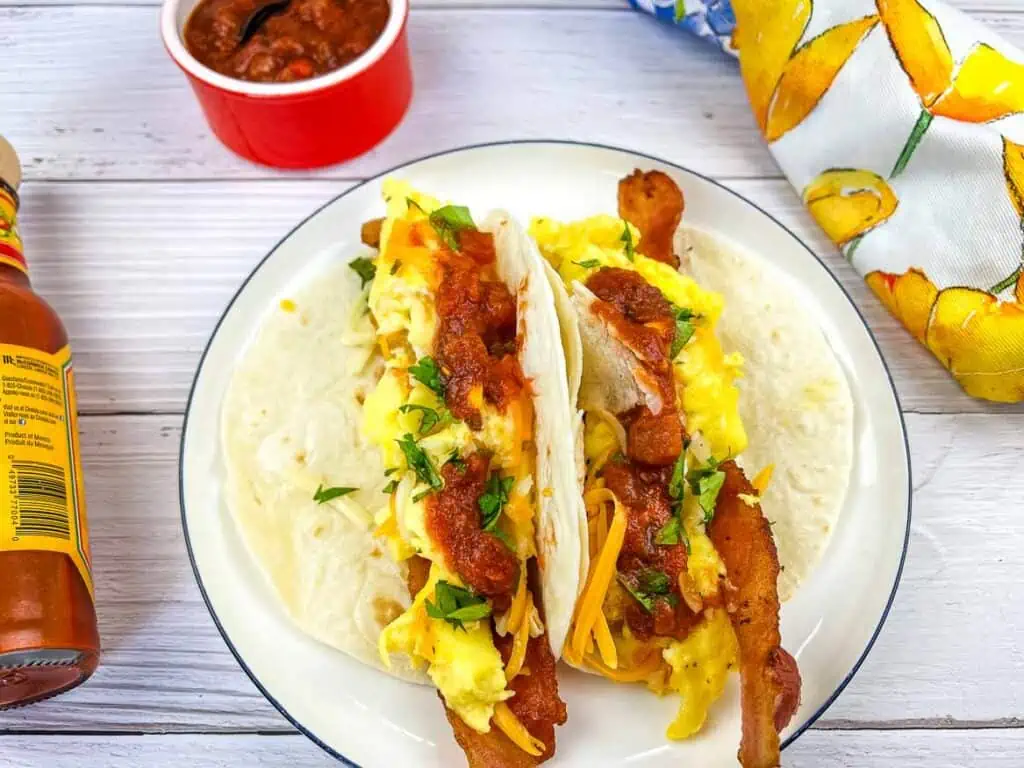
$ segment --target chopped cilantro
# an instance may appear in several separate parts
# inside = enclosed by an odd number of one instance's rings
[[[643,589],[648,593],[654,595],[661,595],[668,594],[671,590],[671,583],[667,574],[662,571],[654,569],[646,569],[640,573],[640,583]]]
[[[502,477],[497,473],[492,473],[488,479],[484,494],[478,500],[478,504],[481,511],[481,528],[485,531],[494,531],[497,525],[500,514],[509,499],[509,495],[515,482],[513,476]]]
[[[667,523],[659,529],[655,536],[655,543],[661,545],[667,546],[679,544],[681,540],[681,534],[682,526],[679,517],[674,515]]]
[[[446,621],[458,629],[465,630],[464,622],[481,620],[491,615],[491,607],[484,597],[476,594],[470,590],[451,584],[447,581],[441,579],[435,586],[434,596],[436,603],[426,599],[425,606],[428,616]]]
[[[451,453],[445,462],[445,465],[452,464],[460,474],[464,474],[467,467],[466,461],[459,455],[457,449],[453,449]]]
[[[420,204],[410,197],[406,197],[407,208],[414,208],[418,210],[426,216],[426,213]]]
[[[717,498],[725,479],[725,473],[718,468],[719,462],[712,456],[705,465],[695,468],[688,473],[687,479],[693,493],[698,496],[698,502],[704,514],[704,524],[710,523],[714,516]]]
[[[668,487],[668,492],[671,499],[674,515],[673,519],[666,523],[656,534],[656,543],[664,545],[673,545],[681,542],[686,545],[687,552],[691,552],[691,545],[682,518],[682,507],[687,475],[687,456],[688,443],[686,443],[675,463]]]
[[[395,275],[398,271],[401,268],[402,264],[401,260],[396,260],[393,264],[390,270],[390,275]]]
[[[376,274],[376,268],[372,259],[365,257],[361,257],[349,262],[348,266],[360,277],[361,283],[361,288],[365,288],[368,283],[372,282]]]
[[[409,374],[418,381],[426,386],[441,398],[444,399],[445,386],[442,378],[440,369],[435,360],[429,356],[424,356],[408,369]]]
[[[671,346],[669,355],[671,360],[674,360],[692,337],[695,331],[695,326],[693,320],[700,318],[690,310],[673,305],[672,308],[675,319],[675,335]]]
[[[415,404],[403,404],[398,410],[403,413],[419,412],[421,416],[419,431],[421,435],[429,435],[435,428],[442,429],[450,424],[453,419],[450,412],[447,408],[442,407],[439,411],[423,405]]]
[[[629,224],[624,222],[624,230],[620,238],[621,242],[623,242],[625,246],[625,255],[630,262],[633,262],[635,254],[631,230]]]
[[[384,471],[384,477],[388,477],[398,471],[399,471],[397,467],[391,467],[393,468],[389,468]]]
[[[475,230],[476,226],[470,214],[469,209],[463,206],[447,205],[437,209],[429,215],[429,221],[441,239],[452,251],[457,251],[459,246],[456,235],[460,232],[466,230]]]
[[[670,498],[677,502],[681,502],[684,494],[685,483],[684,481],[687,471],[686,449],[684,447],[675,463],[668,487],[668,491]]]
[[[444,487],[444,482],[426,453],[419,447],[411,434],[407,432],[401,439],[396,440],[404,455],[409,467],[420,481],[430,486],[432,491],[438,491]]]
[[[596,259],[589,259],[579,262],[571,262],[585,269],[589,269],[597,267],[601,265],[600,260]]]
[[[627,577],[620,573],[618,579],[620,583],[640,604],[646,612],[653,613],[655,603],[659,600],[665,600],[674,607],[678,601],[677,596],[673,594],[671,581],[665,572],[655,569],[645,569],[634,575]]]
[[[397,488],[399,484],[399,480],[392,479],[385,485],[383,489],[383,493],[390,495],[394,493]]]
[[[359,489],[352,487],[332,487],[324,488],[321,484],[314,495],[313,500],[319,504],[323,504],[337,498],[340,498],[354,492]]]

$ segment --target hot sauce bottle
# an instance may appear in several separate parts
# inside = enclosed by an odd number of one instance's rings
[[[30,703],[66,691],[87,679],[98,666],[99,648],[88,542],[72,366],[66,331],[56,313],[31,288],[17,226],[21,169],[13,148],[0,136],[0,710]]]

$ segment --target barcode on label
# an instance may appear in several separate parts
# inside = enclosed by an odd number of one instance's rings
[[[64,469],[60,466],[30,461],[12,462],[12,468],[15,478],[15,492],[19,513],[15,531],[17,536],[41,536],[70,540],[70,521]]]

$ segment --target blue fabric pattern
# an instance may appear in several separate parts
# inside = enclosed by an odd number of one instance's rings
[[[633,7],[653,15],[661,21],[681,27],[698,36],[713,43],[723,50],[736,55],[731,46],[731,38],[735,23],[735,17],[729,0],[628,0]]]

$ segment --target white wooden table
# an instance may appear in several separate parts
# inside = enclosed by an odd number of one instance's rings
[[[409,31],[417,83],[413,107],[399,130],[378,150],[348,165],[313,174],[277,174],[235,159],[211,137],[185,82],[160,46],[155,0],[0,0],[0,129],[18,148],[25,166],[23,229],[34,282],[62,314],[74,342],[104,658],[90,683],[56,700],[0,715],[0,765],[21,768],[328,766],[333,762],[293,729],[259,694],[226,650],[199,596],[188,563],[180,527],[176,477],[181,418],[194,367],[215,321],[245,274],[295,222],[360,178],[423,154],[467,143],[522,137],[561,137],[617,144],[658,155],[720,179],[776,215],[822,255],[865,312],[892,369],[906,414],[914,462],[914,523],[903,583],[878,644],[854,681],[822,719],[783,755],[787,767],[904,767],[1024,766],[1024,478],[1024,408],[988,406],[965,397],[936,363],[891,320],[805,214],[757,135],[734,64],[703,43],[605,0],[469,0],[424,0],[413,10]],[[960,4],[1024,49],[1024,0],[957,0]]]

